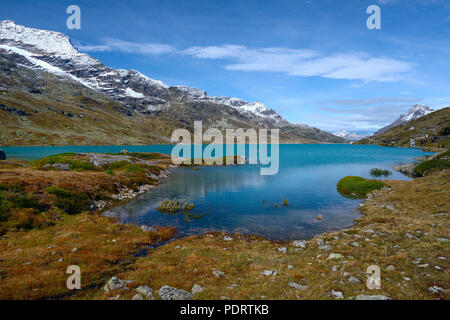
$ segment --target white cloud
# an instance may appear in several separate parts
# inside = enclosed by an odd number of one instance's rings
[[[110,38],[104,38],[100,45],[84,45],[77,46],[81,51],[100,52],[115,51],[145,55],[155,55],[171,53],[193,57],[199,59],[225,60],[224,68],[228,70],[254,72],[275,72],[298,77],[311,77],[315,76],[323,78],[370,81],[397,81],[403,77],[414,67],[411,63],[383,57],[373,57],[366,53],[357,52],[347,53],[336,53],[328,55],[324,55],[314,50],[302,49],[293,49],[281,47],[257,48],[249,48],[243,45],[197,46],[191,47],[184,50],[177,50],[174,46],[157,43],[139,43]]]
[[[214,59],[231,60],[231,62],[224,67],[229,70],[242,71],[277,72],[282,73],[292,76],[299,76],[303,77],[318,76],[326,78],[339,79],[371,81],[395,81],[399,79],[412,69],[412,64],[397,60],[386,58],[376,58],[364,53],[332,54],[328,56],[324,56],[313,50],[306,50],[283,48],[270,48],[252,49],[244,46],[232,45],[221,46],[191,47],[181,52],[199,59]]]
[[[111,38],[102,38],[102,44],[98,45],[79,45],[78,48],[79,50],[89,52],[99,52],[116,51],[129,53],[133,53],[145,55],[155,55],[169,53],[176,51],[176,48],[170,45],[157,43],[139,43],[127,41]]]

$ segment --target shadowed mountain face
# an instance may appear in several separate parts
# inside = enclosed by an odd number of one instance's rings
[[[258,102],[251,103],[237,98],[211,97],[203,90],[181,86],[170,87],[161,81],[150,79],[138,71],[109,68],[97,60],[73,47],[68,37],[60,33],[23,27],[11,21],[1,21],[0,26],[0,94],[0,144],[44,145],[55,144],[152,144],[169,143],[171,132],[177,128],[193,129],[193,121],[202,120],[204,128],[213,127],[223,130],[230,128],[280,128],[280,142],[301,143],[343,143],[344,139],[304,124],[291,124],[270,108]]]

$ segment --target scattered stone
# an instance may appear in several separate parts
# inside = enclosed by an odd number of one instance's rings
[[[393,265],[388,265],[386,268],[386,269],[391,271],[396,269],[395,268]]]
[[[349,282],[354,283],[360,283],[360,281],[357,277],[353,276],[350,276],[348,280]]]
[[[266,276],[274,276],[278,273],[277,272],[276,270],[265,270],[262,272],[260,273]]]
[[[294,269],[294,266],[290,265],[288,265],[287,269]]]
[[[204,288],[199,285],[195,284],[194,284],[191,290],[191,293],[194,295],[200,293],[204,291]]]
[[[446,293],[446,290],[440,287],[435,285],[436,286],[429,287],[428,290],[430,293],[435,294]]]
[[[304,291],[309,287],[305,285],[301,285],[297,283],[293,282],[290,282],[288,283],[289,287],[296,289],[298,289],[302,291]]]
[[[316,218],[317,221],[323,221],[324,219],[324,218],[320,213]]]
[[[344,258],[342,254],[334,253],[330,253],[327,259],[328,260],[334,260],[332,259],[336,260]]]
[[[278,251],[284,254],[288,251],[287,250],[286,247],[280,247],[282,248],[278,248]]]
[[[107,300],[118,300],[120,298],[120,294],[115,295],[117,296],[111,297]]]
[[[63,262],[64,260],[65,259],[61,258],[57,261],[59,262]]]
[[[317,246],[319,246],[319,247],[324,245],[325,243],[323,239],[318,239],[317,242]]]
[[[391,298],[381,295],[365,295],[364,294],[356,296],[355,300],[391,300]]]
[[[338,299],[344,299],[344,296],[342,292],[340,291],[331,290],[331,295]]]
[[[353,242],[350,244],[354,247],[361,247],[361,245],[357,242]]]
[[[51,255],[55,255],[56,253],[56,251],[52,251],[51,254]]]
[[[233,241],[233,238],[232,238],[228,236],[224,236],[224,239],[222,240],[227,241]]]
[[[116,277],[112,277],[106,284],[104,288],[104,290],[106,293],[112,290],[120,289],[124,287],[124,285],[122,281]]]
[[[140,227],[143,232],[155,232],[158,230],[156,229],[155,228],[143,225],[140,226],[142,227]]]
[[[232,286],[226,287],[229,289],[234,289],[234,288],[239,286],[239,285],[235,283],[235,284],[230,285]]]
[[[416,240],[419,240],[419,238],[415,236],[410,234],[411,233],[407,233],[406,232],[405,237]]]
[[[137,294],[133,296],[132,300],[144,300],[143,296],[141,294]]]
[[[305,249],[306,247],[306,241],[304,240],[294,240],[293,242],[293,246],[296,247],[302,248]]]
[[[72,249],[71,252],[75,252],[79,249],[76,247]]]
[[[331,245],[323,245],[318,247],[320,250],[327,251],[331,250],[332,246],[331,248]]]
[[[447,238],[437,238],[438,241],[443,242],[449,242],[450,240]]]
[[[408,277],[404,276],[403,278],[405,281],[409,281],[412,280]]]
[[[221,296],[220,299],[223,300],[231,300],[231,298],[226,296]]]
[[[218,270],[214,270],[213,273],[215,276],[219,278],[224,276],[226,274],[223,272]]]
[[[135,289],[137,292],[143,296],[144,296],[149,299],[152,299],[153,301],[154,297],[153,290],[147,285],[142,285],[144,286],[140,286]]]
[[[336,272],[339,268],[339,266],[337,265],[335,266],[333,266],[331,270],[334,272]]]
[[[192,298],[193,296],[192,294],[184,290],[179,289],[165,285],[158,292],[161,299],[166,300],[187,300]]]

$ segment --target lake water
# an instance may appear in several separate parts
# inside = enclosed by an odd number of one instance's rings
[[[124,205],[107,212],[108,216],[118,217],[123,222],[139,225],[160,226],[176,226],[183,235],[211,230],[257,234],[277,240],[308,239],[320,233],[350,226],[359,215],[358,209],[360,201],[344,198],[336,190],[336,182],[344,176],[354,175],[370,178],[369,171],[372,167],[391,170],[392,174],[389,179],[409,179],[401,174],[392,170],[393,166],[410,162],[416,157],[427,154],[418,149],[396,148],[386,148],[375,146],[341,145],[280,145],[280,168],[278,174],[271,176],[261,176],[259,165],[249,165],[218,167],[200,167],[198,171],[190,168],[176,168],[165,182],[155,189]],[[118,152],[122,150],[170,153],[172,146],[109,146],[107,147],[24,147],[4,148],[9,158],[35,159],[47,155],[63,152]],[[189,201],[195,205],[192,212],[198,218],[186,221],[183,214],[173,216],[158,211],[157,207],[162,200],[174,198],[183,201]],[[315,219],[320,213],[325,219],[319,222]],[[288,199],[288,207],[283,206],[283,199]]]

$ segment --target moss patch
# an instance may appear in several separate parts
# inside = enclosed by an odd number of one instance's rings
[[[337,189],[340,194],[346,197],[357,198],[362,198],[366,196],[369,192],[383,188],[386,184],[384,182],[376,180],[369,180],[361,177],[355,176],[348,176],[341,179],[337,184]]]

